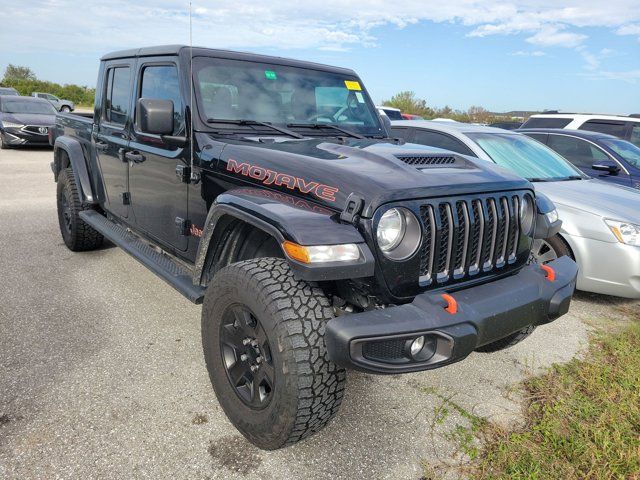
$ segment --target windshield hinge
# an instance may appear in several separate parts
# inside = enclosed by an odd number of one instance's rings
[[[352,192],[347,198],[345,207],[341,213],[340,218],[342,221],[356,225],[358,221],[360,214],[364,206],[364,199],[360,196]]]

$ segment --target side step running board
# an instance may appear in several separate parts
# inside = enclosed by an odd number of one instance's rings
[[[127,252],[195,304],[202,304],[205,288],[193,284],[190,272],[166,255],[159,252],[130,232],[124,227],[108,219],[96,211],[86,210],[79,213],[82,219],[106,238]]]

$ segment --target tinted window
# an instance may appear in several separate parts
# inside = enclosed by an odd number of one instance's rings
[[[217,128],[216,120],[251,120],[280,124],[295,129],[317,124],[331,124],[366,135],[379,135],[382,131],[377,112],[358,79],[348,74],[289,66],[236,60],[199,57],[194,60],[194,71],[196,86],[196,97],[202,119]],[[219,122],[221,128],[230,123]]]
[[[178,134],[183,129],[184,123],[184,115],[177,70],[175,66],[163,65],[165,66],[153,66],[145,67],[142,72],[142,80],[140,94],[140,98],[151,99],[172,100],[174,108],[174,134]]]
[[[569,124],[573,119],[567,118],[554,118],[536,117],[532,117],[523,124],[521,128],[563,128]]]
[[[392,136],[406,140],[410,137],[410,131],[408,128],[392,127],[391,130]]]
[[[494,162],[527,179],[561,179],[581,175],[579,171],[563,158],[550,149],[525,135],[508,133],[500,134],[476,133],[469,133],[468,136],[484,150]]]
[[[622,138],[624,138],[626,128],[626,124],[623,122],[611,122],[597,121],[591,120],[586,122],[578,128],[581,130],[585,130],[598,132],[613,135]]]
[[[590,168],[593,164],[603,160],[610,160],[607,154],[592,144],[584,140],[569,136],[549,134],[547,145],[575,165],[582,168]]]
[[[51,104],[43,100],[24,100],[19,97],[15,98],[11,97],[2,100],[1,108],[0,110],[5,113],[28,114],[36,114],[55,115],[56,111]]]
[[[547,134],[545,133],[540,133],[522,132],[526,135],[542,143],[547,143]]]
[[[471,150],[460,141],[448,135],[437,132],[422,130],[415,130],[412,142],[435,147],[444,149],[463,154],[475,156]]]
[[[610,148],[632,165],[640,169],[640,148],[633,144],[629,142],[623,140],[617,139],[612,140],[608,139],[604,139],[600,141]]]
[[[106,120],[113,123],[125,125],[129,109],[130,99],[130,69],[127,67],[119,67],[108,70],[106,93],[105,98],[105,111],[104,115]]]
[[[389,118],[391,120],[404,120],[400,111],[383,108],[382,109],[386,114]]]
[[[640,147],[640,124],[636,124],[634,125],[633,125],[631,133],[630,142],[639,147]]]

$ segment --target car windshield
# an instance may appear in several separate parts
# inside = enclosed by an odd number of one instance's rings
[[[2,106],[1,111],[5,113],[24,114],[38,114],[55,115],[56,113],[55,109],[47,102],[43,101],[39,101],[4,99],[2,102]]]
[[[546,181],[588,178],[562,157],[544,145],[522,134],[498,133],[467,133],[468,137],[480,146],[495,163],[510,170],[523,177],[535,181]]]
[[[379,136],[385,134],[374,106],[357,77],[346,74],[289,66],[237,60],[196,57],[194,61],[194,72],[195,94],[201,119],[218,130],[222,127],[233,128],[233,123],[266,122],[296,131],[312,127],[322,134],[329,136],[345,135],[344,130],[366,136]]]
[[[616,139],[604,139],[599,141],[611,149],[629,163],[635,167],[640,168],[640,148],[633,144],[627,141]]]

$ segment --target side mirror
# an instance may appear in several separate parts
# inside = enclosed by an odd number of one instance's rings
[[[137,101],[136,112],[136,123],[141,132],[149,134],[162,135],[170,135],[173,133],[174,113],[174,106],[172,100],[147,99],[141,98]]]
[[[607,172],[608,174],[615,175],[621,170],[618,164],[612,161],[604,160],[594,164],[590,167],[594,170],[599,171]]]

